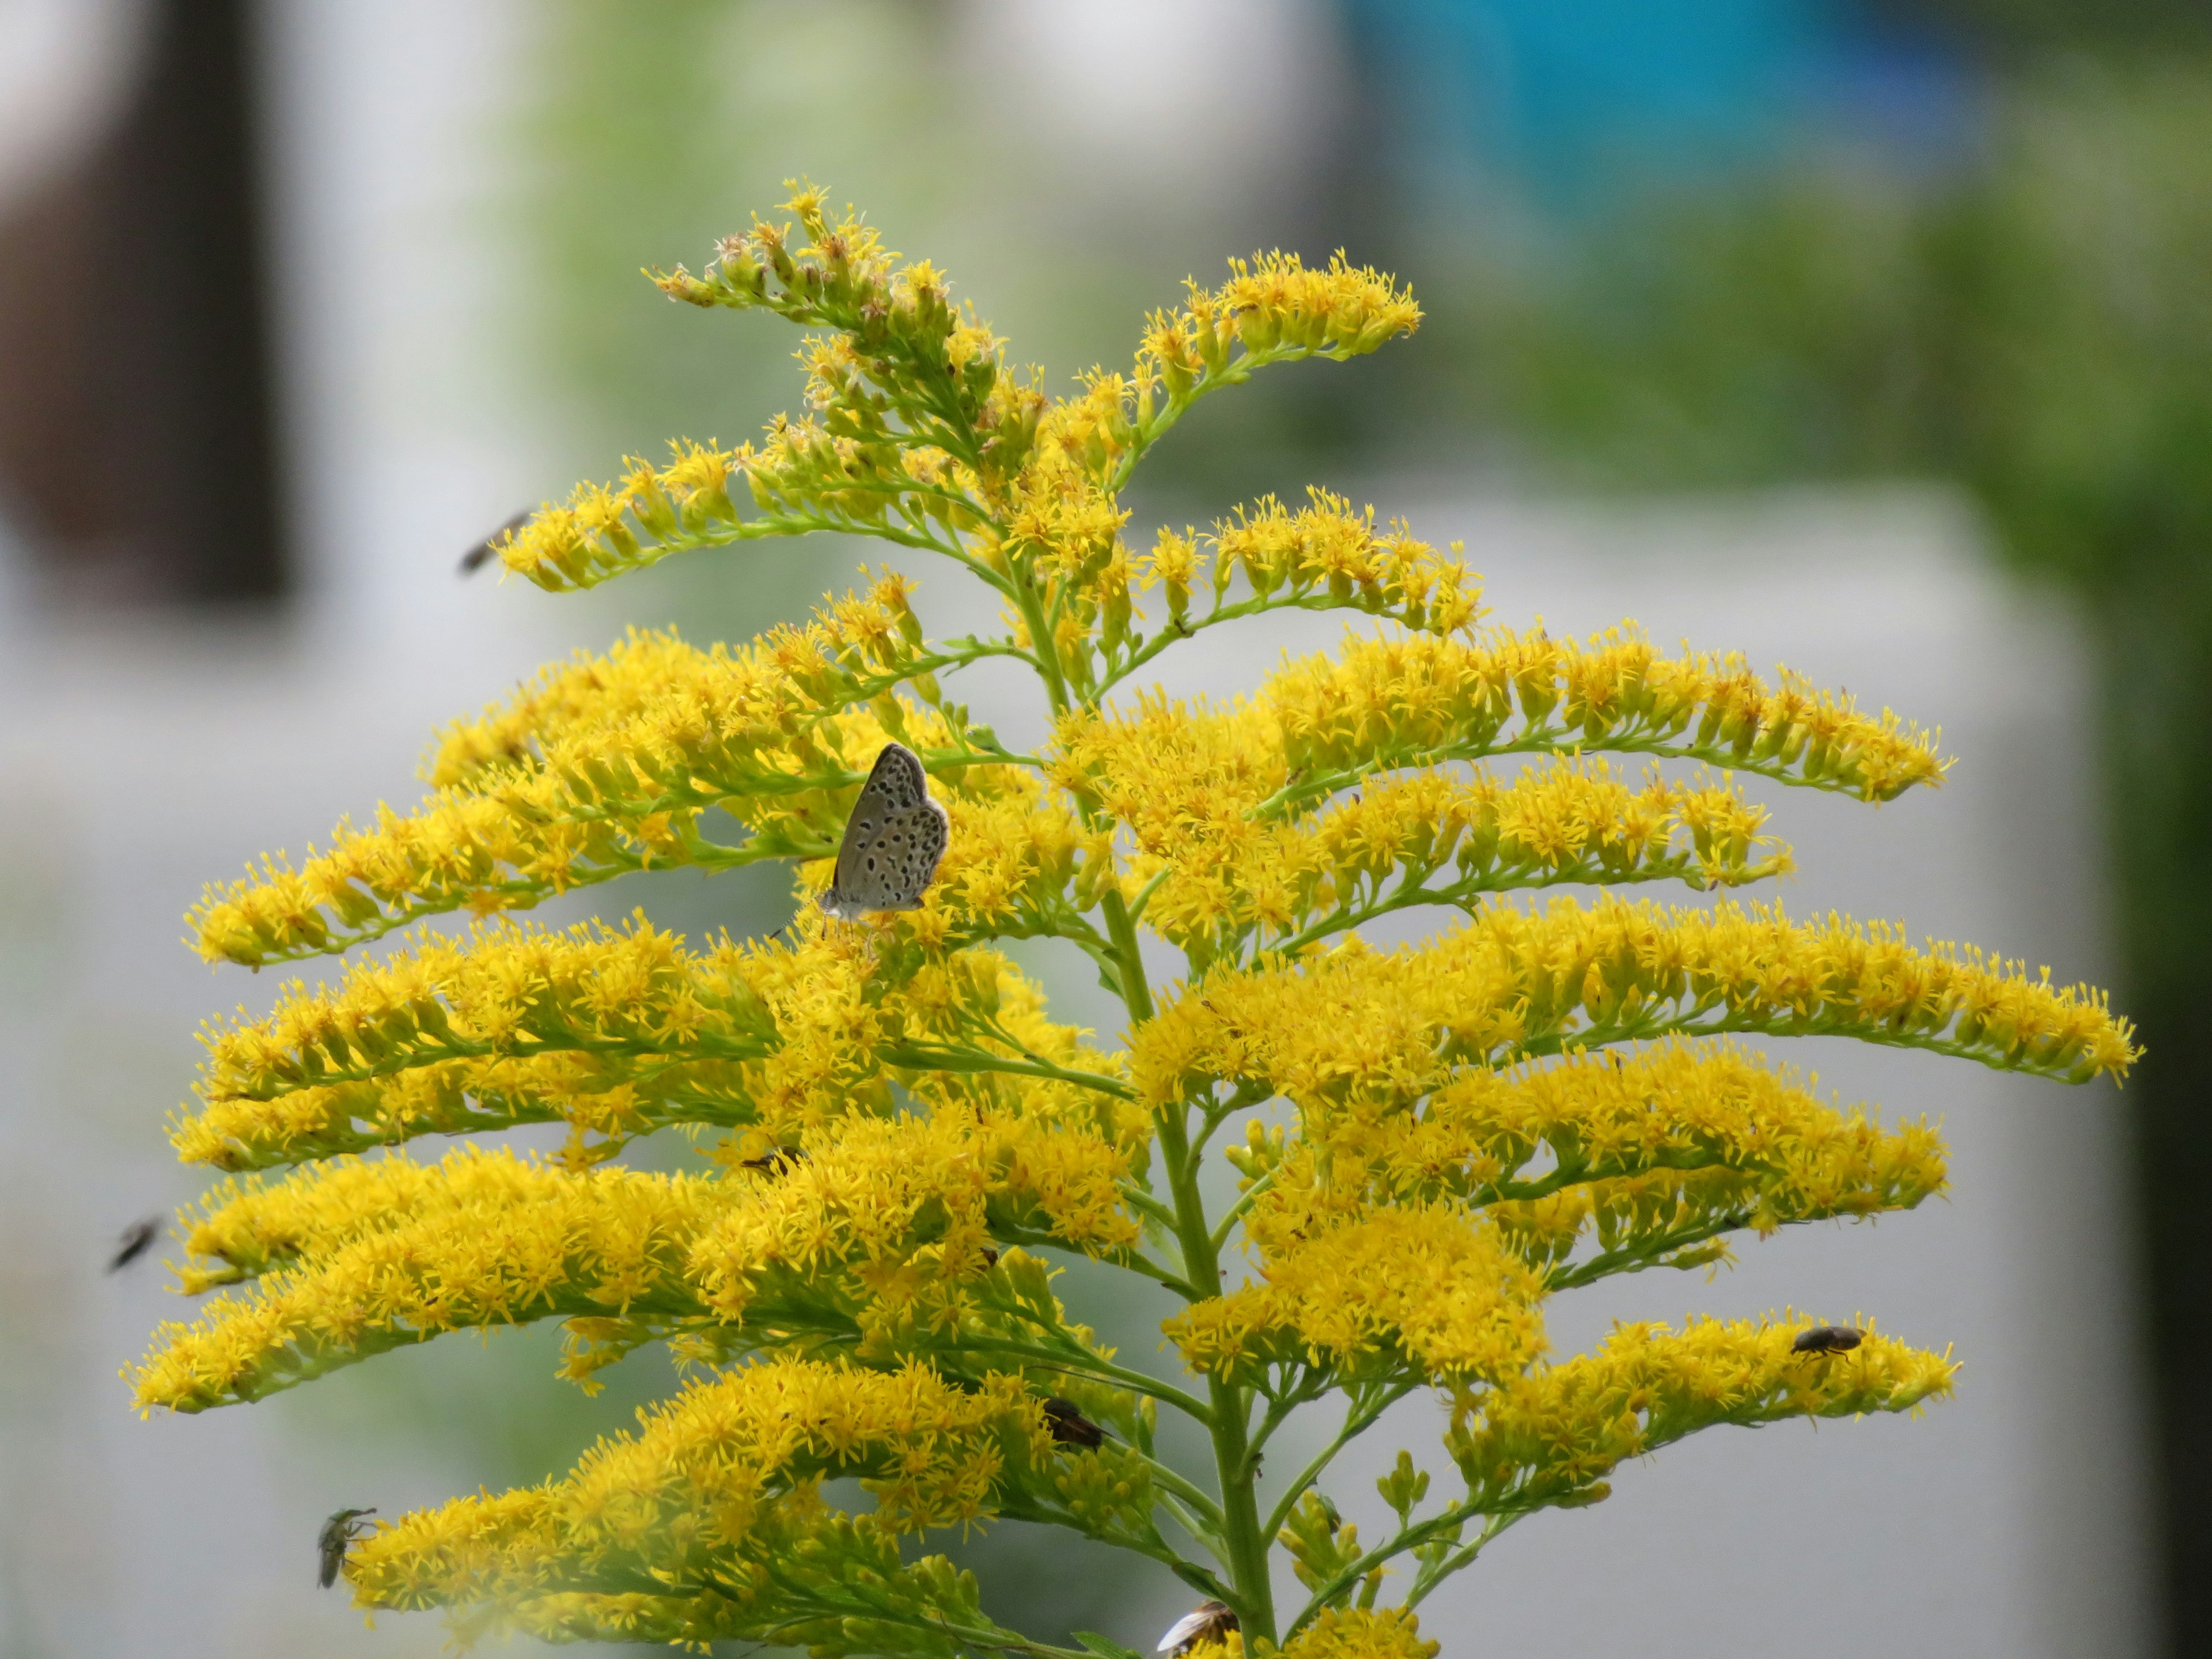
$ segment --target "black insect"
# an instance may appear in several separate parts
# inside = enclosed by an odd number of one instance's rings
[[[742,1161],[740,1167],[761,1171],[774,1176],[785,1175],[807,1156],[802,1149],[775,1146],[760,1157]]]
[[[1085,1417],[1073,1403],[1062,1397],[1048,1397],[1042,1403],[1048,1427],[1053,1439],[1058,1443],[1075,1445],[1089,1449],[1099,1447],[1105,1438],[1105,1430]]]
[[[328,1589],[336,1583],[351,1541],[365,1528],[359,1517],[377,1513],[374,1508],[342,1510],[332,1514],[325,1522],[319,1534],[319,1588]]]
[[[994,1249],[986,1248],[981,1252],[986,1269],[996,1267],[1000,1258],[1000,1252]]]
[[[1859,1346],[1863,1340],[1863,1332],[1849,1326],[1822,1325],[1811,1327],[1798,1334],[1792,1344],[1792,1353],[1834,1353],[1849,1352]]]
[[[464,576],[471,575],[495,557],[497,542],[520,528],[532,515],[532,509],[524,508],[514,514],[465,552],[459,562],[459,574]]]
[[[1237,1615],[1224,1602],[1210,1599],[1172,1625],[1160,1640],[1156,1651],[1172,1656],[1182,1656],[1203,1641],[1218,1641],[1240,1628]]]
[[[133,1224],[120,1235],[116,1250],[105,1269],[109,1274],[118,1271],[143,1255],[151,1246],[159,1234],[161,1222],[158,1217],[145,1218]]]

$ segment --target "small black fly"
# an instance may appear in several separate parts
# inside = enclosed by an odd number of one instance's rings
[[[359,1517],[377,1513],[374,1507],[366,1509],[346,1509],[335,1512],[325,1522],[318,1538],[319,1566],[318,1584],[320,1589],[330,1589],[337,1578],[351,1542],[365,1528]]]
[[[161,1223],[158,1217],[144,1218],[131,1224],[119,1237],[117,1248],[106,1269],[110,1274],[119,1271],[144,1254],[152,1245],[159,1235]]]

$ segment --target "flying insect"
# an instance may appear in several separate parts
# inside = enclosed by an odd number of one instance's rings
[[[493,560],[496,553],[496,545],[501,538],[510,536],[530,520],[533,509],[525,508],[518,512],[468,550],[459,561],[458,574],[465,577],[471,575]]]
[[[158,1217],[143,1218],[133,1224],[120,1236],[116,1250],[105,1270],[110,1273],[117,1273],[145,1253],[158,1236],[161,1224]]]

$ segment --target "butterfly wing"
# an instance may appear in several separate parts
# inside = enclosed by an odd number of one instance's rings
[[[824,910],[849,921],[869,911],[915,909],[934,874],[949,838],[949,819],[943,807],[928,796],[925,768],[914,752],[894,741],[881,750],[857,800],[841,842],[831,886],[821,899]]]
[[[1170,1653],[1196,1638],[1206,1626],[1212,1616],[1209,1609],[1203,1607],[1186,1614],[1171,1626],[1160,1639],[1155,1652],[1165,1654]]]

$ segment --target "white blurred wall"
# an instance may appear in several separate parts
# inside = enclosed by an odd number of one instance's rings
[[[433,726],[499,694],[542,658],[614,633],[618,608],[453,577],[457,552],[542,486],[532,441],[477,338],[502,252],[481,228],[500,180],[487,131],[509,86],[528,10],[512,3],[299,0],[270,6],[286,398],[308,592],[289,623],[55,617],[21,580],[0,583],[0,1651],[14,1656],[429,1653],[441,1639],[430,1620],[391,1620],[373,1637],[307,1577],[313,1527],[339,1501],[426,1504],[447,1493],[439,1466],[398,1444],[370,1463],[331,1452],[296,1396],[195,1419],[135,1419],[114,1372],[179,1306],[148,1270],[103,1279],[100,1258],[125,1221],[194,1197],[202,1183],[168,1159],[161,1124],[189,1085],[194,1024],[236,1000],[266,1000],[273,975],[210,975],[176,941],[200,883],[414,790],[410,769]],[[1923,1419],[1715,1433],[1620,1475],[1608,1504],[1526,1523],[1425,1611],[1448,1653],[1607,1650],[1689,1657],[1778,1644],[1807,1659],[1863,1651],[2121,1658],[2146,1650],[2139,1447],[2117,1100],[1916,1056],[1820,1044],[1796,1055],[1845,1097],[1943,1118],[1954,1147],[1954,1198],[1873,1227],[1807,1228],[1759,1246],[1720,1279],[1653,1274],[1567,1300],[1552,1322],[1563,1350],[1593,1340],[1612,1319],[1802,1306],[1960,1350],[1960,1395]],[[1791,908],[1849,908],[2094,978],[2105,966],[2082,666],[2065,617],[2024,602],[1989,573],[1972,523],[1948,496],[1911,492],[1603,509],[1492,504],[1433,484],[1377,491],[1434,541],[1464,535],[1501,620],[1580,631],[1635,614],[1662,641],[1743,649],[1942,727],[1960,766],[1945,788],[1874,812],[1805,792],[1775,792],[1778,830],[1799,851]],[[1128,33],[1112,9],[1032,3],[967,7],[980,51],[1080,83]],[[1301,629],[1221,635],[1172,667],[1177,691],[1248,687],[1282,650],[1328,643],[1336,625],[1304,617]],[[1373,1530],[1372,1474],[1434,1435],[1427,1407],[1410,1405],[1348,1461],[1343,1507]],[[1109,1633],[1144,1647],[1183,1599],[1170,1583]],[[944,572],[928,571],[924,613],[971,627]],[[1267,29],[1267,9],[1222,7],[1240,30]],[[1086,154],[1081,121],[1060,136],[1074,168]],[[1216,143],[1265,173],[1266,145]]]

